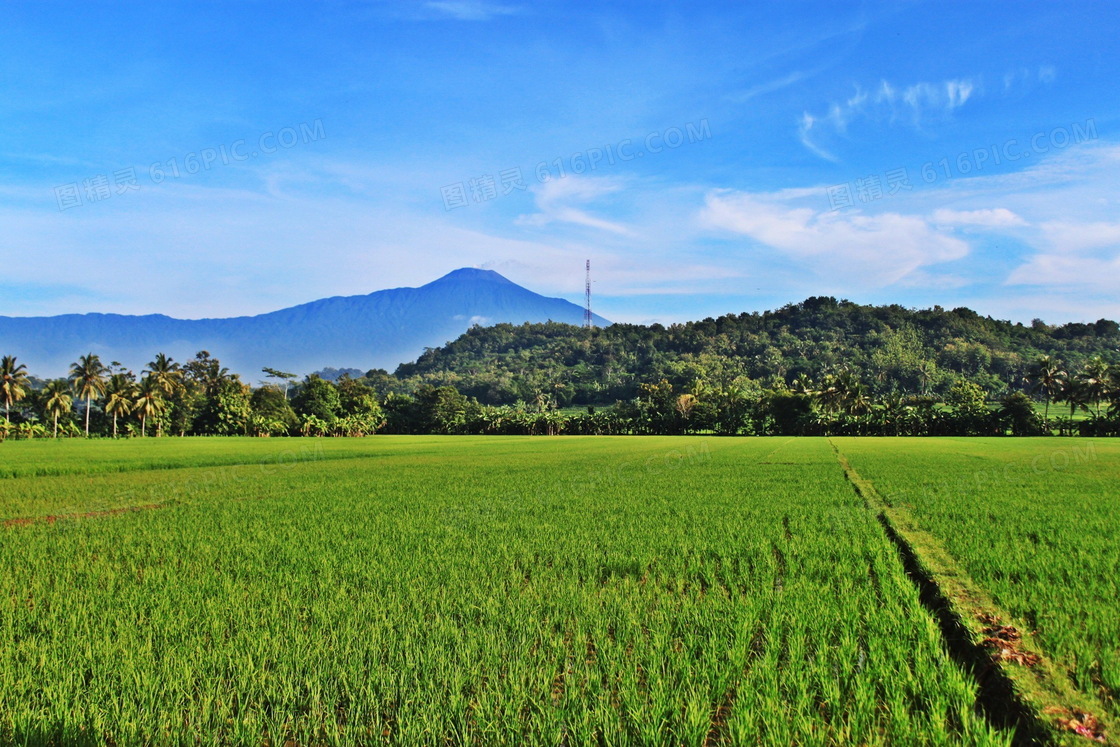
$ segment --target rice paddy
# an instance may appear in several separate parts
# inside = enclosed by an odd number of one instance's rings
[[[0,742],[18,744],[323,745],[384,744],[1011,744],[1015,726],[998,722],[977,705],[979,684],[953,657],[876,513],[848,482],[828,439],[376,437],[363,439],[179,439],[3,444],[0,458]],[[1001,604],[1037,625],[1040,644],[1096,703],[1115,693],[1119,450],[1102,440],[1080,470],[1034,472],[1030,461],[1066,442],[1038,440],[834,439],[838,448],[889,497],[905,492],[915,515]],[[1009,462],[1029,467],[976,493],[936,488],[945,479]]]

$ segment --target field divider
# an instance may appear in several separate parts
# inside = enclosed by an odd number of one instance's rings
[[[177,504],[177,500],[173,500],[160,503],[153,503],[84,512],[26,517],[16,517],[3,520],[0,524],[5,527],[18,527],[27,526],[39,523],[53,524],[57,521],[64,520],[94,518],[101,518],[133,512],[153,510]]]
[[[143,472],[184,471],[204,469],[218,469],[242,467],[281,466],[293,466],[298,464],[383,458],[384,454],[362,452],[354,453],[338,452],[334,453],[312,452],[315,458],[307,458],[302,451],[299,459],[292,461],[277,461],[277,457],[295,453],[289,449],[283,452],[266,452],[261,459],[254,457],[231,461],[224,461],[220,459],[204,459],[197,462],[144,462],[140,461],[102,465],[95,468],[79,469],[65,469],[53,466],[14,467],[0,470],[0,480],[15,480],[68,477],[95,477]]]
[[[977,708],[996,728],[1016,730],[1015,744],[1085,744],[1089,741],[1117,745],[1116,732],[1104,708],[1076,689],[1066,670],[1041,650],[1028,626],[1001,608],[932,534],[922,529],[910,511],[881,495],[872,482],[859,474],[830,437],[830,444],[847,480],[879,521],[888,539],[892,542],[907,573],[919,591],[922,603],[939,625],[949,655],[978,685]]]

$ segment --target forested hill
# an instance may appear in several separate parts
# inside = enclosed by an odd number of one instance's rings
[[[725,316],[671,326],[618,324],[590,330],[556,323],[475,327],[448,345],[427,350],[416,362],[399,366],[396,377],[452,387],[485,403],[500,404],[548,396],[559,405],[605,404],[638,396],[640,383],[666,379],[676,387],[719,386],[748,379],[768,388],[783,382],[791,385],[845,370],[860,378],[872,394],[944,394],[959,379],[975,382],[993,397],[1023,388],[1028,369],[1042,354],[1056,357],[1070,370],[1078,368],[1091,356],[1101,355],[1110,363],[1120,362],[1120,326],[1112,320],[1051,326],[1037,320],[1029,326],[983,317],[968,308],[913,310],[897,306],[866,306],[829,297],[816,297],[774,311]]]

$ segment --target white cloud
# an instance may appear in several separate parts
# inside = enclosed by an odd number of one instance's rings
[[[1014,270],[1007,279],[1006,285],[1054,286],[1075,289],[1101,291],[1113,294],[1120,285],[1120,253],[1110,258],[1102,258],[1078,256],[1066,256],[1054,254],[1039,254],[1032,257],[1024,264]]]
[[[875,101],[880,104],[884,103],[894,107],[901,106],[910,110],[910,114],[916,119],[926,112],[951,112],[965,104],[976,90],[976,85],[971,79],[953,79],[937,83],[922,82],[907,87],[899,92],[884,83]]]
[[[363,294],[386,287],[423,284],[456,267],[485,265],[536,291],[579,301],[583,290],[583,259],[592,258],[598,312],[613,320],[665,312],[680,320],[707,313],[770,307],[810,295],[836,294],[863,301],[972,306],[987,313],[1004,308],[1019,318],[1078,319],[1116,316],[1120,247],[1120,148],[1100,140],[1049,152],[1020,172],[959,177],[897,193],[847,212],[831,211],[824,185],[760,192],[721,190],[636,178],[568,177],[486,205],[448,212],[439,209],[438,185],[448,181],[441,173],[359,161],[304,162],[263,170],[241,190],[180,181],[60,213],[53,204],[49,185],[9,187],[0,215],[8,251],[2,314],[83,312],[162,313],[190,317],[258,313],[326,296]],[[682,297],[679,306],[649,306],[644,296]],[[1028,292],[1037,295],[1027,307],[1018,302]]]
[[[755,85],[740,93],[730,96],[730,98],[738,103],[743,103],[756,97],[777,91],[805,80],[810,74],[804,71],[795,71],[779,78]]]
[[[1120,223],[1100,221],[1079,223],[1066,221],[1045,221],[1041,226],[1043,237],[1038,251],[1010,273],[1006,281],[1007,285],[1030,285],[1107,292],[1112,296],[1120,285]]]
[[[518,223],[522,225],[543,226],[553,223],[570,223],[623,235],[632,233],[630,229],[621,224],[596,217],[583,209],[582,205],[622,190],[622,182],[611,178],[570,176],[554,179],[532,188],[538,213],[519,217]]]
[[[1112,247],[1120,249],[1120,223],[1097,221],[1099,222],[1074,223],[1066,221],[1047,221],[1040,226],[1046,238],[1056,250],[1063,253]]]
[[[837,158],[814,141],[811,136],[812,131],[817,123],[817,119],[805,111],[802,116],[799,128],[799,138],[802,144],[808,149],[817,155],[827,160],[834,162],[838,162]]]
[[[802,270],[830,282],[839,281],[862,287],[881,287],[898,283],[920,268],[961,258],[969,254],[969,245],[961,239],[938,232],[921,217],[894,213],[871,215],[819,211],[808,207],[796,207],[771,195],[735,192],[713,192],[708,195],[701,216],[702,225],[747,236],[797,262]]]
[[[13,291],[0,297],[0,314],[52,314],[73,312],[162,313],[185,318],[214,317],[261,313],[328,296],[365,294],[387,287],[424,284],[453,269],[496,259],[532,258],[518,279],[537,290],[563,289],[558,269],[570,263],[573,292],[582,290],[582,270],[563,247],[546,237],[530,240],[474,229],[455,214],[420,213],[407,204],[407,197],[392,203],[361,198],[263,194],[255,191],[211,188],[169,182],[161,187],[60,213],[48,208],[0,206],[0,225],[5,225],[5,244],[12,251],[7,257],[5,282],[45,300],[33,303]],[[97,297],[95,301],[58,290],[74,283]]]
[[[799,121],[798,134],[803,145],[822,158],[833,161],[838,160],[821,141],[837,134],[845,134],[853,121],[860,120],[896,122],[901,119],[916,127],[931,119],[937,120],[950,116],[980,92],[979,81],[968,78],[946,80],[938,83],[921,82],[900,88],[883,79],[874,93],[868,93],[857,86],[855,94],[843,102],[831,104],[826,114],[818,115],[805,111]]]
[[[1027,225],[1025,220],[1010,210],[1002,208],[959,211],[950,209],[937,209],[932,216],[934,223],[941,225],[974,226],[994,228],[1001,227],[1023,226]]]
[[[987,231],[996,265],[989,264],[986,271],[1007,288],[1018,286],[1047,287],[1054,295],[1048,302],[1040,304],[1030,316],[1082,318],[1116,315],[1115,289],[1120,287],[1120,223],[1115,218],[1118,206],[1115,196],[1120,190],[1120,148],[1110,143],[1094,141],[1051,152],[1027,168],[1007,174],[980,175],[948,181],[940,188],[900,197],[892,204],[902,211],[926,212],[925,204],[953,204],[957,209],[942,208],[932,212],[931,221],[942,227],[982,227]],[[997,299],[1004,308],[1018,308],[1010,297]],[[999,254],[1010,251],[1001,262]],[[1070,314],[1079,307],[1082,314]]]
[[[1057,72],[1055,67],[1051,65],[1041,65],[1036,68],[1022,67],[1007,72],[1003,77],[1004,94],[1026,93],[1035,88],[1038,84],[1047,85],[1053,82],[1056,78]]]
[[[459,20],[488,20],[497,16],[510,15],[519,12],[518,8],[510,6],[476,0],[432,0],[425,3],[425,7],[442,15]]]

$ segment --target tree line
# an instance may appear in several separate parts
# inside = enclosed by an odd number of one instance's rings
[[[1110,364],[1120,362],[1120,325],[1106,318],[1090,324],[1049,325],[1038,319],[1027,325],[983,317],[968,308],[912,310],[896,306],[861,305],[828,297],[817,297],[773,311],[727,315],[670,326],[622,324],[591,330],[554,323],[475,327],[447,345],[426,350],[416,361],[399,366],[392,377],[403,384],[449,385],[487,405],[533,402],[541,394],[562,406],[607,405],[640,397],[642,384],[667,380],[679,393],[699,380],[715,387],[728,387],[736,380],[757,381],[763,389],[778,389],[804,377],[816,382],[845,371],[861,381],[869,396],[881,399],[893,394],[944,397],[960,381],[978,384],[992,403],[1029,388],[1030,368],[1042,355],[1061,360],[1069,371],[1080,371],[1090,359],[1099,355]]]
[[[378,433],[419,434],[622,435],[714,433],[724,435],[1035,435],[1047,434],[1120,435],[1120,366],[1096,354],[1072,372],[1055,357],[1043,354],[1025,368],[1022,391],[1007,392],[995,402],[979,383],[958,378],[944,394],[878,390],[858,372],[844,366],[814,379],[803,372],[794,378],[706,377],[697,374],[684,387],[665,378],[639,383],[636,396],[609,405],[560,408],[547,383],[532,390],[530,399],[490,405],[451,386],[393,376],[380,369],[331,381],[314,374],[303,378],[269,367],[261,371],[274,382],[251,388],[206,351],[201,351],[183,365],[160,353],[137,375],[116,361],[106,365],[93,352],[76,359],[65,379],[36,380],[13,355],[0,358],[0,399],[4,407],[0,438],[17,437],[244,435],[257,436],[363,436]],[[1061,405],[1068,406],[1070,415],[1050,415]]]
[[[206,350],[182,365],[161,352],[137,375],[116,361],[105,365],[94,352],[80,357],[71,365],[67,379],[35,380],[14,355],[0,357],[0,396],[5,412],[0,424],[0,440],[6,437],[112,436],[215,435],[323,435],[360,436],[374,433],[385,423],[378,398],[368,385],[349,379],[336,385],[314,376],[308,377],[289,400],[287,383],[295,376],[267,368],[265,374],[282,382],[253,388],[227,369]]]

